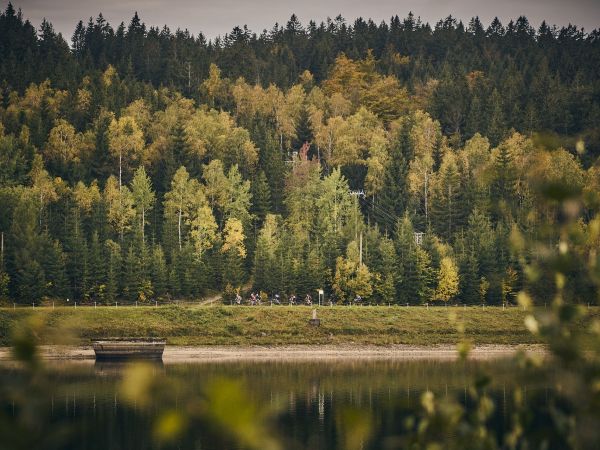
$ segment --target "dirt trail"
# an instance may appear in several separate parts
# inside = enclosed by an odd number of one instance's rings
[[[210,305],[214,303],[218,303],[222,301],[222,295],[223,294],[220,293],[213,295],[206,298],[202,300],[197,304],[201,305]],[[242,286],[241,287],[241,292],[243,293],[249,291],[252,286],[252,282],[249,282]]]
[[[260,346],[166,346],[162,360],[166,363],[191,362],[217,362],[253,360],[258,361],[310,361],[368,359],[428,359],[449,360],[458,358],[458,353],[455,346],[448,345],[428,347],[424,346],[400,345],[385,346],[349,345],[299,345],[270,347]],[[530,353],[545,354],[545,348],[540,345],[522,345],[518,346],[502,345],[482,345],[474,348],[469,355],[469,359],[484,360],[511,356],[520,350]],[[49,360],[94,360],[94,353],[91,346],[41,346],[40,351],[43,358]],[[11,357],[10,348],[0,346],[0,361],[10,361]]]

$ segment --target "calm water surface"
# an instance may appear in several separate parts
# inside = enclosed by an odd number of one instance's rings
[[[102,450],[169,448],[210,449],[232,449],[241,448],[229,432],[212,422],[193,418],[186,421],[183,433],[171,443],[159,443],[154,432],[157,418],[166,411],[173,411],[183,417],[193,416],[207,406],[204,400],[195,400],[196,394],[201,398],[207,386],[236,386],[242,394],[242,400],[234,395],[221,398],[221,413],[234,424],[260,419],[267,415],[269,428],[288,449],[324,449],[347,448],[347,438],[360,439],[355,448],[368,449],[399,448],[405,419],[419,402],[421,394],[429,389],[439,398],[453,397],[469,406],[468,392],[479,372],[493,373],[494,379],[488,390],[496,405],[491,424],[495,433],[502,434],[507,430],[507,418],[511,411],[512,394],[516,381],[516,370],[512,363],[504,360],[471,362],[428,360],[404,360],[382,361],[356,360],[352,361],[286,362],[236,362],[164,364],[151,366],[151,373],[159,392],[138,406],[137,401],[126,401],[122,385],[124,365],[112,363],[53,363],[49,371],[53,388],[39,395],[35,408],[45,410],[39,432],[47,433],[48,438],[40,441],[40,448],[50,448]],[[533,381],[518,380],[525,394],[525,402],[543,400],[546,387]],[[3,377],[19,377],[18,369],[3,368]],[[5,415],[15,414],[14,405],[4,404]]]

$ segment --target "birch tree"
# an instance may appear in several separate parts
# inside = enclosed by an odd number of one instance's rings
[[[434,163],[434,150],[441,138],[441,130],[439,122],[433,120],[428,114],[421,111],[417,111],[414,116],[415,123],[410,131],[409,138],[414,154],[414,158],[410,164],[408,178],[410,191],[419,199],[423,206],[426,224],[429,225],[429,202],[431,178],[433,173]]]
[[[124,116],[118,119],[113,119],[109,127],[108,133],[109,137],[109,148],[114,157],[118,158],[119,171],[118,182],[119,190],[122,186],[122,179],[123,167],[127,165],[132,160],[140,160],[144,146],[144,137],[142,132],[133,117],[128,116]]]
[[[153,207],[156,200],[152,187],[151,181],[142,165],[135,172],[131,185],[131,189],[134,207],[138,216],[140,219],[140,229],[142,237],[142,242],[145,242],[145,235],[146,215]]]
[[[454,261],[451,257],[447,256],[441,259],[439,272],[438,273],[437,287],[435,293],[436,299],[446,302],[446,303],[456,296],[459,291],[459,278],[458,269]]]
[[[171,182],[171,190],[165,194],[164,213],[166,217],[176,216],[177,225],[178,247],[181,251],[184,234],[184,226],[188,220],[193,219],[195,209],[197,212],[198,205],[203,200],[199,200],[199,196],[204,197],[200,190],[200,185],[197,180],[191,179],[185,167],[181,166],[175,173]]]

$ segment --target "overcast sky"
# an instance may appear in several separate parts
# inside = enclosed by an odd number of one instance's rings
[[[403,18],[410,11],[433,25],[438,20],[450,14],[466,22],[473,16],[478,15],[486,27],[495,15],[505,24],[512,18],[525,14],[536,29],[543,19],[550,23],[560,25],[575,24],[589,31],[600,27],[600,0],[369,0],[138,0],[13,0],[14,8],[21,8],[24,15],[37,27],[45,16],[69,42],[76,23],[81,19],[85,22],[91,16],[96,17],[100,11],[115,28],[122,20],[127,24],[136,10],[147,25],[168,25],[171,29],[186,28],[194,34],[202,31],[209,39],[229,32],[234,26],[247,24],[251,30],[259,33],[264,29],[270,29],[276,21],[284,25],[292,13],[296,13],[304,25],[312,18],[318,22],[340,14],[350,22],[360,16],[374,19],[377,23],[396,14]],[[0,0],[3,11],[9,1]]]

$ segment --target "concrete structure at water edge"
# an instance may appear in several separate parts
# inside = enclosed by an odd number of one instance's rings
[[[106,338],[93,341],[93,347],[97,360],[120,360],[139,359],[162,360],[163,351],[167,340],[159,338]]]

